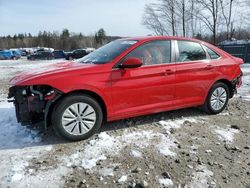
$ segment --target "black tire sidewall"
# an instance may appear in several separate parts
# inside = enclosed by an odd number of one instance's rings
[[[66,97],[59,101],[57,105],[55,106],[52,117],[52,124],[55,131],[58,135],[68,140],[75,141],[83,140],[88,138],[98,131],[98,130],[101,126],[103,119],[103,113],[101,108],[97,101],[88,95],[74,94],[75,95],[70,95]],[[92,129],[88,132],[86,134],[80,135],[78,136],[69,134],[63,127],[62,124],[62,116],[65,110],[71,105],[75,103],[80,103],[78,102],[83,102],[88,104],[93,107],[96,113],[96,122]]]
[[[229,99],[229,93],[230,95],[229,89],[227,85],[221,82],[217,82],[219,83],[214,84],[212,88],[210,90],[207,98],[206,101],[207,111],[208,109],[209,113],[213,114],[217,114],[223,111],[226,107],[228,103]],[[224,88],[227,94],[227,98],[225,103],[223,107],[224,108],[222,108],[219,110],[214,110],[211,106],[210,100],[213,93],[218,87],[220,87]]]

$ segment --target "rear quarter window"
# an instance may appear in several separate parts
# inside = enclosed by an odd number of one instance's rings
[[[209,55],[211,59],[217,59],[221,56],[218,54],[214,51],[208,47],[203,45],[203,46]]]

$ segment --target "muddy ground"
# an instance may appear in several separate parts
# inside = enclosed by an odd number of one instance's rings
[[[18,63],[14,62],[0,64],[0,92],[0,128],[0,187],[132,187],[229,187],[233,188],[250,187],[250,103],[249,99],[250,91],[250,67],[245,67],[244,87],[229,103],[228,108],[222,113],[218,115],[208,115],[199,109],[195,108],[186,109],[133,118],[104,124],[100,132],[87,140],[79,142],[66,142],[55,135],[51,128],[45,133],[41,127],[21,127],[15,120],[14,108],[6,102],[8,84],[7,80],[21,70],[29,69],[36,62],[27,62],[21,59]],[[6,72],[1,72],[4,66]],[[40,61],[39,65],[44,64]],[[21,61],[25,63],[20,65]]]

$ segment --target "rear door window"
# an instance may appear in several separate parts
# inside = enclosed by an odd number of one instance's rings
[[[207,59],[206,53],[200,44],[195,42],[189,41],[177,41],[178,45],[179,53],[177,60],[177,62],[182,62],[195,61]]]

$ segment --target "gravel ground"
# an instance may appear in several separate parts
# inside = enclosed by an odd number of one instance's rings
[[[200,110],[195,108],[185,109],[128,119],[105,124],[97,134],[85,141],[68,143],[55,136],[52,130],[44,132],[39,125],[31,127],[23,127],[16,122],[13,105],[6,102],[8,80],[14,75],[22,71],[54,63],[56,61],[33,61],[20,60],[16,61],[0,61],[0,170],[0,187],[97,187],[192,187],[196,188],[215,187],[250,187],[250,70],[250,66],[243,66],[244,78],[244,84],[237,95],[229,102],[228,108],[221,114],[209,116]]]

